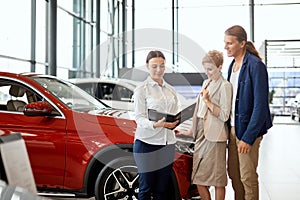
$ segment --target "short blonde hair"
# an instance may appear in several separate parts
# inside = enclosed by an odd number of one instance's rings
[[[223,53],[219,51],[215,50],[212,50],[210,51],[203,57],[202,62],[202,66],[205,63],[212,63],[216,65],[216,67],[220,67],[218,66],[223,65]]]

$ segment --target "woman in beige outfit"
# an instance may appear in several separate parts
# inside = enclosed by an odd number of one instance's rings
[[[230,115],[232,94],[232,85],[221,75],[221,71],[223,62],[223,56],[221,52],[214,50],[208,52],[206,56],[202,60],[202,64],[206,72],[208,79],[204,81],[202,90],[198,96],[196,106],[193,117],[193,124],[191,129],[185,134],[193,135],[195,142],[195,150],[193,160],[192,183],[196,185],[202,200],[210,200],[211,197],[207,186],[215,186],[215,200],[225,200],[225,186],[227,185],[226,162],[226,148],[228,136],[228,129],[226,123]]]

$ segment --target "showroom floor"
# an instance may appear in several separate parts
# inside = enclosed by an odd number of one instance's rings
[[[259,166],[258,173],[259,171],[260,189],[260,200],[293,200],[300,199],[300,155],[300,123],[291,119],[290,117],[278,117],[276,116],[274,120],[274,126],[270,129],[268,134],[264,136],[264,138],[261,144]],[[229,184],[226,189],[227,193],[226,196],[226,200],[233,200],[233,193],[229,180]],[[52,198],[58,200],[62,200],[62,198]],[[211,189],[212,194],[215,192]],[[72,200],[69,197],[68,200]],[[93,200],[94,198],[88,199]]]

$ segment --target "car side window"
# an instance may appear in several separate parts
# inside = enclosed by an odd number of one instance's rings
[[[133,91],[125,87],[118,85],[116,88],[119,94],[120,100],[125,102],[129,102],[132,101]]]
[[[26,104],[34,102],[41,101],[44,99],[41,96],[36,93],[31,89],[27,87],[26,86],[16,82],[5,80],[0,80],[0,110],[3,110],[13,112],[23,112],[23,109]]]
[[[91,95],[95,97],[98,92],[97,85],[93,83],[78,83],[80,84],[76,84],[76,85]]]
[[[114,84],[106,83],[103,83],[99,84],[99,87],[102,92],[103,96],[103,99],[108,100],[119,100],[118,94],[117,96],[115,92],[114,89],[115,91],[115,87],[116,85]]]
[[[2,111],[3,110],[18,112],[22,112],[25,105],[28,104],[26,89],[25,87],[19,84],[11,82],[1,82],[0,87],[1,99],[1,103],[0,107]]]
[[[11,96],[9,94],[9,90],[10,86],[4,85],[1,84],[0,89],[0,110],[7,110],[7,103],[11,98]]]

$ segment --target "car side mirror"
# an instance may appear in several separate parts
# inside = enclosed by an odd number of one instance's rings
[[[52,108],[50,104],[47,102],[43,101],[40,101],[36,102],[30,103],[24,106],[23,113],[27,116],[50,116],[52,112]]]

